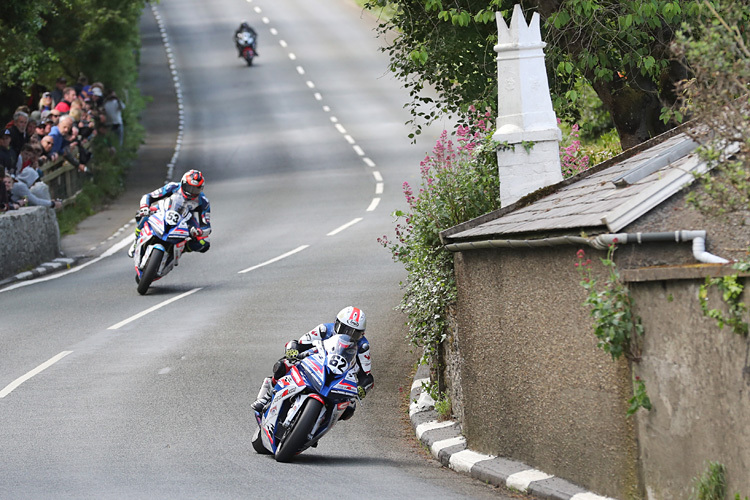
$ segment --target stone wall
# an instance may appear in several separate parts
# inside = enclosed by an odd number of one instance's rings
[[[18,210],[7,212],[0,214],[0,236],[2,240],[0,247],[0,281],[18,273],[35,267],[44,262],[49,261],[59,256],[60,252],[60,243],[58,223],[54,210],[44,207],[25,207]]]
[[[458,291],[457,319],[460,326],[457,342],[461,360],[458,379],[452,382],[462,388],[462,426],[470,448],[479,452],[518,460],[607,496],[618,498],[641,498],[634,419],[625,416],[632,391],[630,368],[625,360],[612,361],[611,357],[598,348],[587,309],[582,306],[586,296],[575,267],[576,247],[565,246],[540,249],[471,251],[455,254]],[[605,256],[604,252],[589,252],[592,260]],[[603,273],[600,263],[595,269]]]
[[[728,494],[733,498],[734,494],[750,495],[750,426],[746,423],[750,410],[750,341],[726,327],[719,329],[715,321],[703,316],[698,299],[698,292],[703,279],[656,280],[629,284],[635,305],[634,311],[642,317],[645,329],[642,361],[634,366],[634,371],[645,383],[653,408],[650,412],[640,410],[637,418],[640,454],[648,498],[663,500],[689,498],[692,479],[703,474],[708,460],[724,464],[727,469]],[[717,290],[712,288],[709,298],[710,308],[724,308]],[[750,295],[745,291],[742,301],[748,303]]]

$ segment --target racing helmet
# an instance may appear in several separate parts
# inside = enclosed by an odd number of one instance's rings
[[[181,193],[185,199],[192,200],[198,197],[202,191],[205,183],[204,178],[201,172],[197,170],[190,170],[184,174],[181,180]]]
[[[358,308],[350,306],[341,310],[337,315],[334,327],[335,334],[341,334],[350,336],[355,343],[360,340],[365,333],[366,323],[366,317],[363,311]]]

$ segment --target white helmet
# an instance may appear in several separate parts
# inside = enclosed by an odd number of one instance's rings
[[[337,315],[334,327],[335,334],[342,334],[350,336],[355,343],[364,335],[366,327],[366,317],[363,311],[358,308],[350,306],[341,310]]]

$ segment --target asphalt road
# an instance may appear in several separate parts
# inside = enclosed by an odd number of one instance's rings
[[[184,132],[175,174],[197,167],[205,173],[214,229],[210,253],[187,255],[170,275],[155,283],[147,296],[137,295],[132,264],[122,249],[108,256],[107,249],[121,247],[140,194],[163,183],[177,134],[178,108],[161,38],[151,9],[144,11],[141,86],[155,100],[143,116],[150,135],[128,180],[128,192],[63,240],[65,251],[89,255],[89,265],[0,292],[0,457],[0,498],[518,498],[441,467],[420,447],[408,422],[406,401],[417,356],[404,341],[404,317],[395,312],[403,270],[375,240],[392,229],[391,210],[403,206],[401,183],[418,181],[419,163],[433,142],[411,143],[407,136],[404,90],[386,72],[387,59],[378,50],[372,20],[349,0],[163,0],[157,7],[168,38],[183,99]],[[350,304],[366,311],[377,386],[354,416],[289,465],[254,453],[249,443],[255,427],[249,406],[285,343],[322,322],[332,321],[338,309]],[[251,68],[235,55],[232,32],[243,18],[259,31],[259,56]]]

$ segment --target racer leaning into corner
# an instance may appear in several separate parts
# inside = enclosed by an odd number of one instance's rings
[[[143,196],[140,201],[140,207],[136,215],[135,241],[128,251],[128,257],[133,257],[140,232],[151,212],[151,205],[178,192],[184,198],[187,208],[193,215],[188,221],[191,237],[186,244],[186,251],[206,252],[210,247],[210,243],[207,238],[211,232],[210,217],[210,202],[203,192],[205,181],[201,172],[197,170],[190,170],[183,175],[181,182],[171,182]]]
[[[286,375],[292,367],[303,357],[305,352],[312,348],[315,342],[322,341],[336,334],[348,335],[358,345],[357,362],[358,393],[360,400],[364,398],[374,385],[374,379],[371,373],[370,344],[364,335],[366,326],[366,315],[358,308],[350,306],[343,309],[337,314],[335,322],[321,324],[302,336],[299,340],[292,340],[285,345],[285,356],[275,363],[273,369],[273,377],[268,377],[264,380],[256,400],[251,406],[255,411],[263,412],[272,399],[274,392],[274,387],[278,380]],[[347,420],[354,414],[355,406],[348,406],[339,420]]]
[[[252,38],[252,45],[253,53],[257,56],[259,55],[257,49],[257,41],[258,37],[257,33],[246,21],[242,21],[239,27],[235,32],[234,38],[236,47],[238,51],[238,57],[242,57],[242,50],[247,42],[246,33]]]

